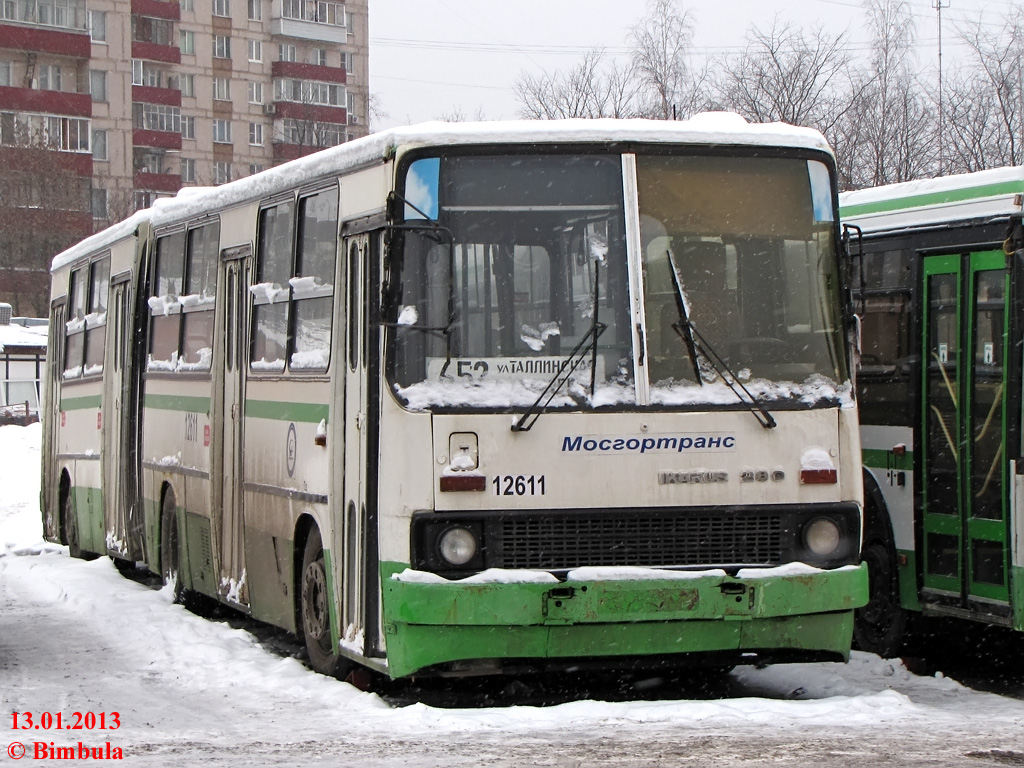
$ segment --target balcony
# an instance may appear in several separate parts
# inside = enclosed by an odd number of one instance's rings
[[[10,87],[0,87],[0,109],[6,110],[88,118],[92,116],[92,100],[89,94]]]
[[[337,13],[332,14],[328,21],[318,17],[321,8],[343,9],[342,3],[324,2],[305,2],[301,0],[274,0],[270,23],[270,31],[271,35],[342,44],[346,43],[348,38],[348,30],[346,26],[336,23],[329,23],[337,20]]]
[[[273,106],[273,113],[277,119],[291,118],[295,120],[337,124],[341,126],[347,126],[348,122],[346,108],[340,107],[325,106],[287,101],[274,101]]]
[[[180,7],[178,2],[168,2],[165,0],[132,0],[131,5],[131,13],[148,17],[177,21],[180,20]]]
[[[182,102],[181,91],[175,88],[170,88],[134,85],[132,87],[132,98],[133,102],[141,102],[146,103],[180,107]]]
[[[181,179],[180,174],[162,173],[152,173],[145,171],[138,171],[134,173],[133,181],[135,190],[144,190],[163,193],[176,193],[181,187]]]
[[[91,42],[88,34],[76,31],[12,25],[5,23],[5,19],[0,19],[0,48],[13,49],[20,51],[54,54],[82,59],[91,58]]]
[[[136,59],[162,62],[176,64],[180,64],[181,60],[181,53],[179,48],[174,45],[165,45],[156,43],[132,41],[132,58]]]
[[[31,147],[1,146],[0,151],[0,166],[8,170],[38,171],[41,166],[45,167],[51,162],[63,169],[79,177],[91,177],[93,173],[93,162],[91,153],[79,152],[55,152],[50,150]],[[45,153],[47,158],[46,162],[40,161],[40,153]]]
[[[343,84],[347,81],[346,69],[299,62],[275,61],[272,65],[272,78],[289,78]]]
[[[181,132],[164,131],[135,128],[133,131],[133,146],[138,147],[147,147],[163,149],[180,150],[182,146]]]

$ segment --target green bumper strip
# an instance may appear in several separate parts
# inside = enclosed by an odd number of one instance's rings
[[[456,581],[434,584],[393,580],[394,563],[383,566],[383,602],[389,673],[397,678],[435,664],[469,659],[556,658],[673,654],[708,651],[788,648],[827,651],[848,657],[854,609],[865,605],[868,597],[867,566],[792,576],[774,576],[741,580],[726,576],[706,576],[689,579],[547,583],[466,584]]]

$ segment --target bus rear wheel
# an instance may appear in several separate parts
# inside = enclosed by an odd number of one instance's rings
[[[300,621],[311,668],[320,673],[342,678],[351,666],[333,650],[327,573],[321,537],[318,529],[314,527],[309,533],[305,543],[300,581]]]
[[[183,603],[185,589],[180,571],[179,544],[179,535],[174,494],[169,489],[164,496],[161,508],[160,564],[162,580],[165,586],[171,585],[173,602],[177,604]]]
[[[904,643],[906,624],[906,614],[900,605],[899,590],[895,559],[892,548],[880,539],[874,539],[865,545],[861,558],[868,565],[869,583],[869,602],[855,613],[854,635],[857,646],[862,650],[875,653],[884,658],[891,658],[897,656]]]
[[[92,560],[98,556],[94,553],[85,551],[81,548],[78,518],[74,506],[70,489],[68,489],[63,497],[61,511],[63,529],[70,556],[77,559]]]

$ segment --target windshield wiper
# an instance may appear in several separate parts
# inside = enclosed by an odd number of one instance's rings
[[[769,429],[776,427],[777,423],[770,413],[758,399],[749,391],[721,357],[700,333],[691,321],[683,289],[679,279],[675,257],[671,249],[667,249],[667,254],[673,283],[675,287],[677,307],[679,318],[672,326],[685,345],[691,357],[697,382],[702,386],[704,382],[700,372],[699,357],[703,358],[739,399],[745,405],[762,427]]]
[[[594,393],[596,372],[593,358],[596,357],[597,341],[608,325],[595,321],[569,355],[561,364],[557,372],[537,399],[512,426],[512,432],[528,431],[548,406],[555,396],[569,380],[588,352],[592,352],[591,387],[591,397]]]
[[[512,426],[513,432],[528,431],[547,408],[554,397],[569,380],[588,352],[591,353],[590,389],[592,398],[596,385],[597,341],[608,326],[598,320],[599,302],[599,262],[595,261],[593,276],[594,281],[593,304],[593,323],[560,366],[558,371],[535,401]]]

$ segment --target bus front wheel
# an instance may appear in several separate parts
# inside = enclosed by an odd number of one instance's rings
[[[321,537],[318,529],[314,527],[310,531],[304,547],[300,587],[300,608],[301,630],[303,634],[311,668],[323,674],[340,677],[347,671],[348,665],[333,649],[329,601],[328,580]]]
[[[861,557],[868,567],[869,583],[869,602],[855,613],[854,634],[857,646],[863,650],[875,653],[884,658],[891,658],[897,656],[904,643],[906,627],[906,614],[900,605],[899,588],[894,552],[886,542],[876,538],[866,543]]]

